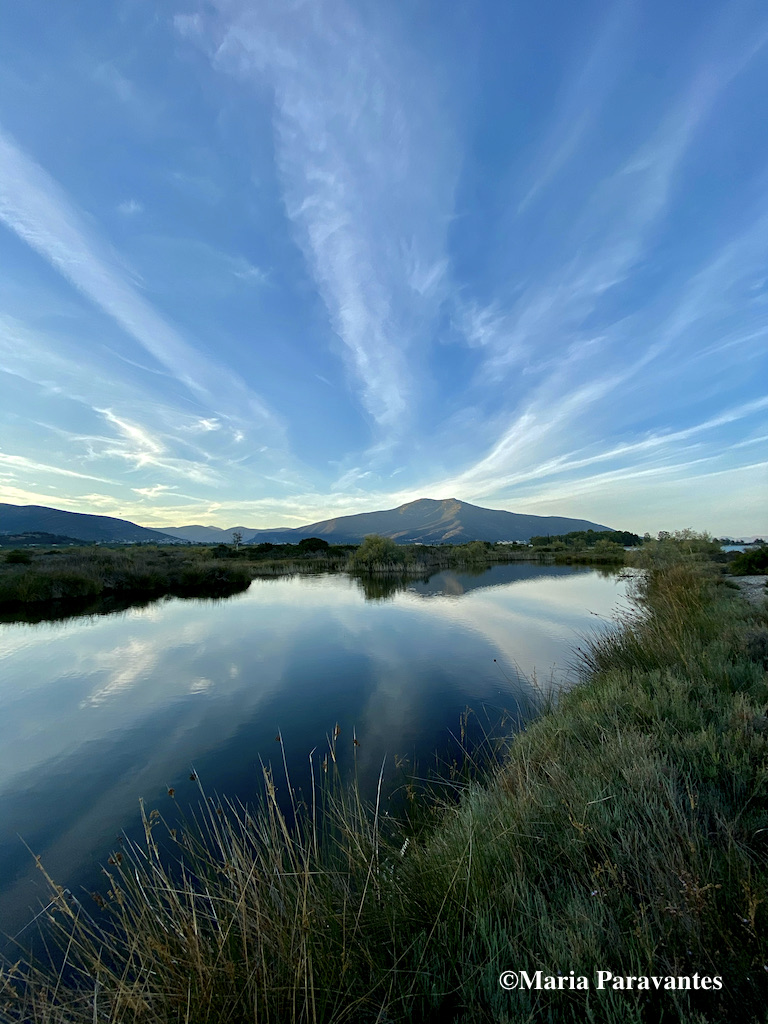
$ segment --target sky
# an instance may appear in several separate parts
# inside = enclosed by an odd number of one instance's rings
[[[295,526],[339,515],[389,508],[421,497],[450,498],[526,514],[571,516],[641,533],[690,528],[731,536],[768,534],[768,14],[764,0],[595,0],[370,2],[365,0],[87,0],[72,5],[27,0],[5,6],[0,45],[0,501],[122,517],[144,525]]]

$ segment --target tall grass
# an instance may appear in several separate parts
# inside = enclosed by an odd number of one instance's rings
[[[94,547],[35,552],[27,564],[0,564],[0,609],[60,601],[76,601],[94,597],[179,595],[219,595],[246,588],[252,576],[243,566],[226,564],[211,560],[206,549],[166,549],[149,546],[114,549]]]
[[[115,851],[99,901],[75,903],[51,882],[54,906],[48,933],[59,935],[60,967],[22,963],[2,974],[0,1020],[53,1022],[284,1021],[291,1022],[512,1021],[764,1021],[768,984],[768,792],[768,687],[760,643],[768,617],[686,562],[648,571],[639,582],[636,609],[609,633],[601,633],[577,652],[583,680],[511,743],[508,754],[481,782],[466,783],[457,799],[431,798],[419,830],[383,815],[379,798],[370,807],[336,775],[337,735],[322,758],[312,755],[313,785],[305,803],[278,799],[275,778],[266,771],[263,802],[255,811],[202,796],[199,816],[180,827],[144,811],[144,842]],[[723,991],[595,992],[595,970],[621,975],[722,976]],[[497,984],[502,969],[586,974],[591,992],[505,992]]]

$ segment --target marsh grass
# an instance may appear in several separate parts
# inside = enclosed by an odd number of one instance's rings
[[[251,575],[245,567],[211,560],[206,549],[144,547],[114,548],[92,546],[34,553],[26,564],[5,564],[0,567],[0,606],[8,609],[36,604],[129,596],[150,597],[168,594],[179,596],[216,596],[243,590],[250,583]]]
[[[330,546],[320,551],[301,549],[299,545],[194,546],[160,547],[154,545],[69,547],[48,550],[26,549],[17,553],[24,559],[0,558],[0,621],[40,621],[111,612],[166,597],[228,597],[246,589],[253,578],[274,579],[300,574],[347,573],[354,577],[368,600],[386,599],[416,579],[426,579],[445,568],[479,575],[497,563],[524,562],[551,564],[557,559],[550,553],[533,553],[524,547],[478,542],[452,546],[398,546],[390,541],[389,555],[359,559],[359,549],[349,545]],[[600,571],[615,571],[615,559],[575,553],[566,560],[591,564]]]
[[[339,736],[335,730],[322,757],[312,752],[312,789],[303,804],[290,790],[279,800],[274,776],[265,771],[263,802],[254,811],[201,794],[201,811],[181,828],[143,810],[144,840],[114,853],[98,903],[75,903],[49,879],[54,902],[45,933],[59,940],[52,964],[7,966],[0,979],[0,1020],[54,1022],[210,1022],[593,1021],[763,1021],[768,993],[768,793],[768,692],[764,660],[751,641],[768,620],[695,564],[683,561],[645,572],[638,580],[635,609],[578,651],[582,683],[558,698],[481,773],[465,773],[420,799],[420,813],[393,820],[382,812],[381,784],[371,805],[337,773]],[[596,992],[593,975],[598,968],[619,975],[722,976],[723,991]],[[589,976],[591,992],[503,992],[496,979],[505,968]]]
[[[358,572],[357,547],[348,545],[332,546],[320,551],[303,549],[298,545],[268,545],[220,546],[215,547],[138,545],[117,547],[93,546],[10,551],[0,561],[0,609],[5,614],[49,606],[48,617],[61,617],[65,602],[75,611],[78,604],[89,610],[94,601],[139,600],[168,596],[224,596],[246,589],[252,579],[332,572]],[[529,558],[528,551],[477,542],[469,545],[439,547],[409,546],[400,547],[390,542],[397,561],[365,562],[365,579],[375,578],[371,574],[395,574],[399,582],[448,567],[486,568],[492,564]]]

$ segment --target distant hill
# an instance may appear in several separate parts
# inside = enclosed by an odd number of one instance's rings
[[[76,538],[38,531],[10,534],[0,533],[0,547],[57,546],[77,545],[83,543]]]
[[[37,532],[55,534],[81,541],[123,543],[157,541],[171,542],[173,538],[159,531],[139,526],[128,521],[111,517],[69,512],[41,506],[19,506],[0,503],[0,533],[5,535]]]
[[[199,542],[231,542],[232,531],[242,532],[244,543],[296,543],[305,537],[316,536],[337,544],[358,543],[368,534],[375,533],[389,537],[400,543],[463,543],[474,540],[501,541],[526,541],[533,535],[561,534],[577,530],[608,530],[612,528],[584,520],[561,517],[543,517],[487,509],[454,499],[439,500],[420,499],[394,509],[339,517],[292,529],[256,530],[243,527],[234,527],[228,530],[199,526],[168,528],[166,532],[178,538]]]
[[[188,525],[190,526],[164,528],[165,533],[178,539],[190,541],[194,543],[232,543],[232,532],[241,532],[243,542],[248,542],[259,533],[273,532],[244,527],[232,527],[228,529],[198,525]]]

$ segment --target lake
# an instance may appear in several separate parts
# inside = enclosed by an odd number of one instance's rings
[[[514,729],[514,722],[530,715],[538,693],[575,682],[574,649],[584,635],[605,625],[625,602],[626,578],[579,567],[514,564],[473,573],[445,571],[426,581],[365,583],[340,574],[254,580],[247,592],[222,601],[170,599],[115,614],[44,623],[0,625],[0,933],[15,936],[49,898],[25,842],[59,883],[78,894],[99,884],[100,870],[121,831],[137,834],[139,797],[166,816],[200,798],[190,774],[194,768],[207,792],[253,801],[262,786],[261,764],[273,763],[277,784],[286,794],[279,733],[293,786],[307,787],[311,750],[317,767],[338,724],[338,747],[348,768],[355,758],[364,793],[372,795],[381,767],[391,789],[398,778],[397,757],[422,774],[458,754],[459,723],[466,708],[474,709],[473,732]]]

